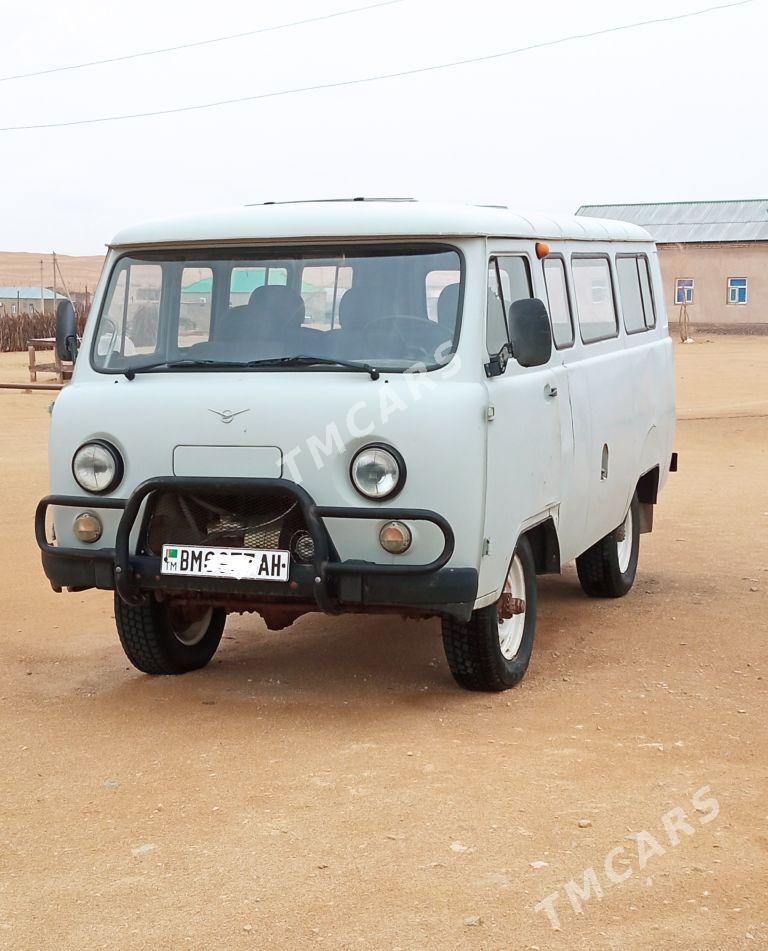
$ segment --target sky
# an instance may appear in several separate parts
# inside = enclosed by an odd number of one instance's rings
[[[588,38],[477,63],[358,85],[306,92],[177,114],[58,128],[0,132],[0,250],[98,254],[116,231],[138,221],[251,202],[364,195],[507,204],[520,209],[573,213],[580,204],[768,197],[768,124],[765,120],[767,0],[687,19]],[[367,11],[195,48],[0,83],[0,127],[40,124],[165,109],[347,80],[497,53],[580,33],[701,9],[719,0],[668,0],[523,3],[476,0],[462,4],[440,0],[400,0]],[[249,1],[136,0],[120,5],[91,0],[38,1],[3,5],[1,77],[188,43],[371,5],[375,0],[295,0],[279,4]]]

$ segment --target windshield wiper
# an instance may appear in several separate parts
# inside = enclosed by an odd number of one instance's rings
[[[125,375],[128,380],[133,380],[136,374],[160,368],[167,368],[191,366],[209,366],[218,362],[215,360],[205,359],[182,358],[184,359],[158,361],[151,363],[127,368],[121,371]]]
[[[318,365],[337,366],[358,371],[367,372],[373,381],[379,379],[380,371],[369,364],[319,356],[297,355],[288,357],[260,359],[237,364],[246,367],[254,367],[307,366]]]
[[[322,357],[318,356],[299,355],[287,357],[258,359],[250,361],[222,361],[210,359],[198,359],[188,358],[166,361],[159,361],[127,368],[122,371],[128,380],[132,380],[136,374],[153,370],[180,367],[210,366],[244,368],[258,367],[305,366],[320,365],[337,366],[368,373],[372,380],[377,380],[380,375],[379,370],[368,364]]]

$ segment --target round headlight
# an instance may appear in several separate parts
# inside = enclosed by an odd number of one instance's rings
[[[87,491],[96,494],[108,492],[120,483],[123,473],[123,463],[118,451],[108,443],[100,441],[95,441],[82,445],[74,455],[72,466],[73,475],[80,486]]]
[[[350,471],[351,480],[357,491],[367,498],[381,500],[391,497],[400,491],[404,483],[406,474],[405,465],[401,455],[391,447],[376,445],[370,445],[359,451],[352,460]]]

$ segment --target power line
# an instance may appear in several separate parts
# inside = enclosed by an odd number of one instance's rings
[[[272,26],[167,47],[131,53],[113,57],[76,64],[52,67],[36,71],[0,77],[0,82],[8,82],[57,73],[82,69],[168,53],[226,42],[233,40],[296,27],[359,13],[404,2],[404,0],[381,0],[368,5],[288,22]]]
[[[680,21],[749,4],[757,0],[737,0],[731,2],[680,14],[644,20],[558,38],[491,54],[353,79],[341,80],[204,103],[151,111],[48,123],[0,127],[0,133],[7,132],[69,127],[133,119],[156,117],[195,111],[310,92],[348,87],[421,74],[504,58],[530,51],[653,25]]]

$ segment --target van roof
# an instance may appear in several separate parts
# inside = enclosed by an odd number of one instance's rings
[[[514,211],[503,205],[473,205],[420,202],[409,199],[350,199],[256,204],[148,222],[124,229],[109,244],[113,247],[160,245],[228,243],[256,240],[304,240],[340,238],[415,237],[422,238],[480,236],[542,239],[652,242],[650,234],[642,227],[621,221]]]

